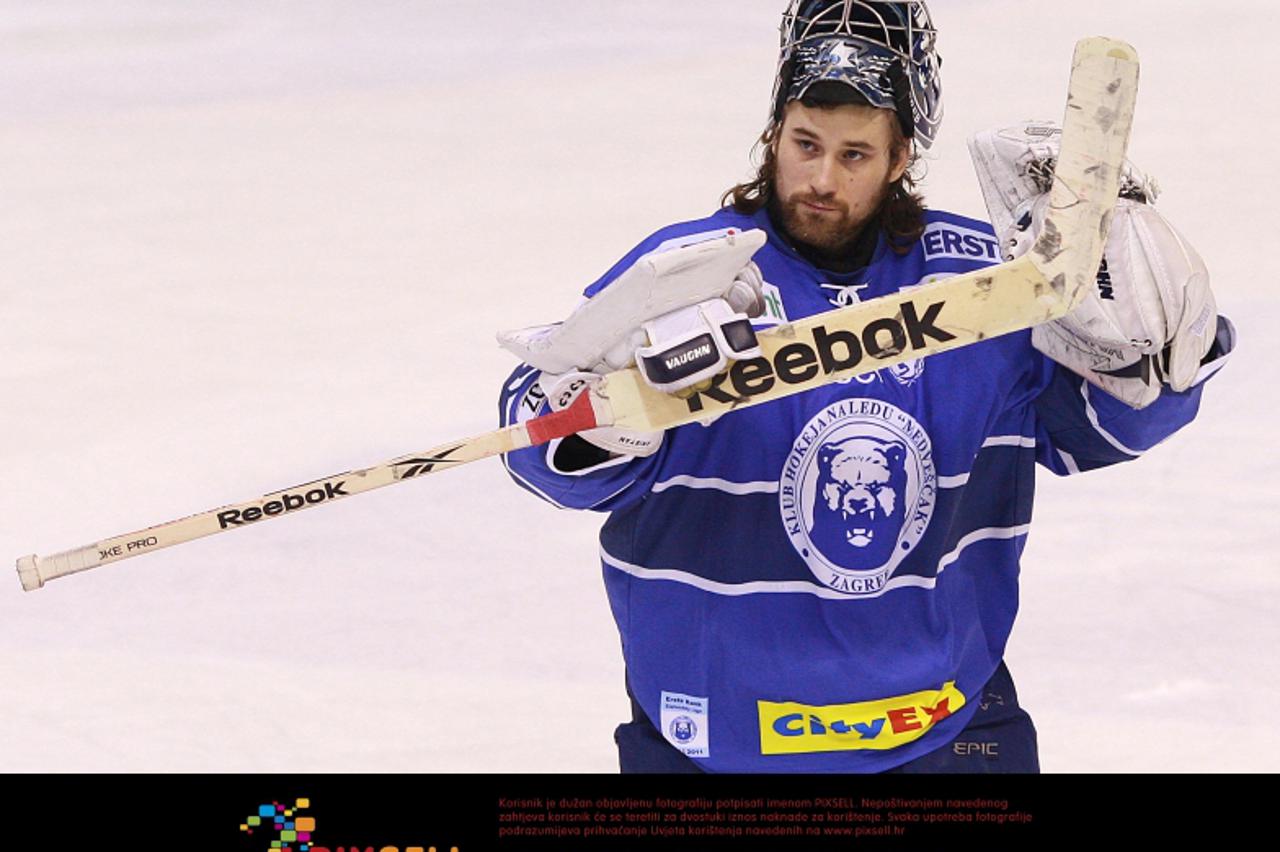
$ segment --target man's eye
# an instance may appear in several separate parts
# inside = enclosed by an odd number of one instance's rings
[[[865,156],[861,151],[850,150],[845,153],[845,158],[851,160],[857,160],[865,158]]]
[[[802,139],[797,140],[797,144],[802,150],[807,152],[814,150],[816,146],[810,141]]]

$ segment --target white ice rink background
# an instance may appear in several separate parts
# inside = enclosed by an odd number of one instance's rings
[[[0,6],[0,558],[57,551],[494,428],[498,388],[514,362],[492,342],[495,330],[562,318],[584,287],[651,230],[713,211],[723,190],[749,174],[748,152],[766,117],[783,0],[388,2],[3,2]],[[602,588],[594,536],[603,517],[555,510],[513,485],[496,459],[89,572],[24,595],[14,574],[0,575],[0,771],[616,771],[612,728],[628,714],[618,642]],[[1145,63],[1131,156],[1163,184],[1160,207],[1206,257],[1221,309],[1241,330],[1239,354],[1208,387],[1199,420],[1137,462],[1064,480],[1043,473],[1023,571],[1023,603],[1007,655],[1023,703],[1037,723],[1046,771],[1276,771],[1280,758],[1272,711],[1280,701],[1280,560],[1275,550],[1280,472],[1275,431],[1280,300],[1271,215],[1277,192],[1272,6],[1265,2],[937,2],[947,115],[923,185],[932,206],[985,215],[963,140],[977,129],[1032,116],[1060,117],[1073,40],[1098,33],[1131,40]]]

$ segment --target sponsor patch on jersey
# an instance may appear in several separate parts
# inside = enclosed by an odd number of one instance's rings
[[[779,288],[775,285],[764,282],[763,291],[765,307],[763,314],[759,317],[753,318],[755,323],[766,324],[780,324],[788,321]]]
[[[923,248],[927,259],[950,258],[964,260],[978,260],[996,263],[1000,262],[999,244],[991,234],[950,223],[934,222],[927,226],[922,237]]]
[[[708,698],[663,691],[661,695],[660,716],[660,728],[665,739],[687,756],[693,758],[709,758]]]
[[[872,597],[882,589],[896,567],[920,541],[932,517],[937,498],[937,479],[929,434],[910,414],[882,400],[853,398],[832,403],[804,425],[787,456],[779,480],[779,505],[786,535],[815,578],[825,586],[853,597]]]
[[[808,753],[852,750],[885,750],[895,748],[920,738],[944,719],[957,712],[967,701],[952,680],[938,688],[890,698],[855,703],[826,705],[808,705],[795,702],[757,701],[761,749],[763,755]]]

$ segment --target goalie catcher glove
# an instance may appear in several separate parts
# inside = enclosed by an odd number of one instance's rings
[[[997,236],[1008,236],[1031,202],[1050,191],[1061,138],[1061,127],[1053,121],[1028,121],[1005,128],[981,132],[968,139],[968,145],[991,222]],[[1155,180],[1140,171],[1126,158],[1121,174],[1119,198],[1154,204],[1160,190]],[[1004,245],[1006,260],[1011,259],[1008,245]]]
[[[1114,212],[1102,262],[1093,289],[1070,315],[1032,329],[1032,344],[1036,349],[1135,409],[1147,406],[1159,396],[1162,384],[1182,392],[1192,387],[1217,332],[1216,307],[1204,262],[1187,241],[1151,206],[1158,192],[1154,182],[1127,161],[1121,180],[1121,197]],[[1007,258],[1019,257],[1032,247],[1043,225],[1060,135],[1057,126],[1046,122],[1030,122],[974,136],[969,144],[990,215]]]

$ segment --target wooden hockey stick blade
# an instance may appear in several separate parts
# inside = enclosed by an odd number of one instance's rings
[[[30,591],[60,577],[463,464],[542,443],[604,424],[647,430],[669,428],[810,389],[846,378],[963,346],[1060,317],[1076,305],[1095,280],[1115,199],[1132,119],[1138,68],[1134,49],[1120,42],[1097,38],[1080,41],[1076,49],[1051,204],[1042,236],[1028,254],[1014,261],[946,279],[858,305],[830,311],[758,333],[764,358],[739,362],[711,388],[684,401],[652,390],[634,369],[615,372],[564,410],[357,471],[350,471],[49,556],[26,555],[16,562],[23,589]]]

